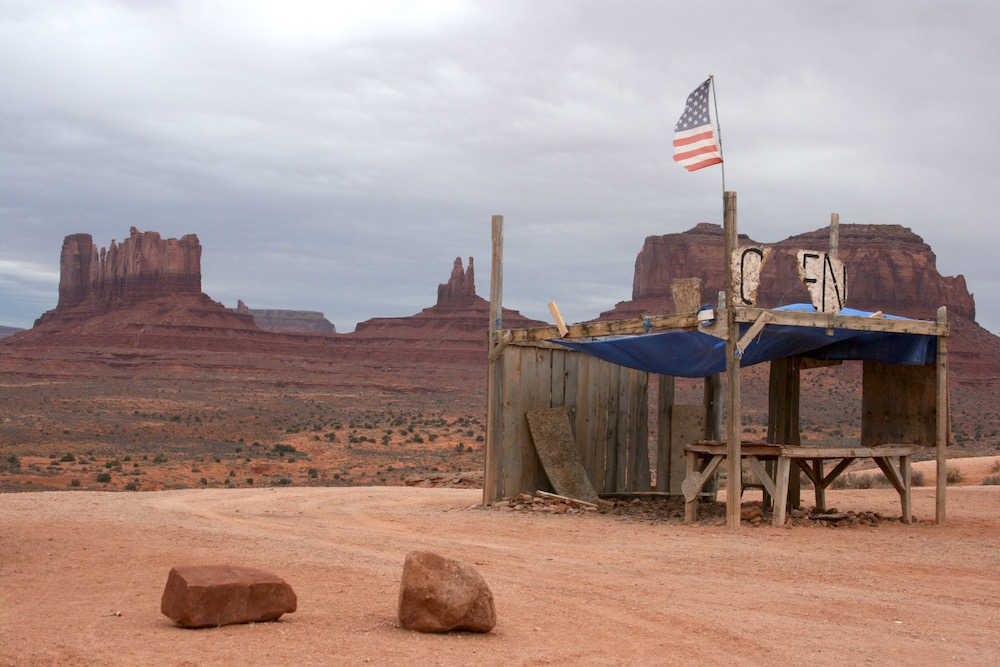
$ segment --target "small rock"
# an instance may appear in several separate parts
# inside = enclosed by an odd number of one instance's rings
[[[429,552],[414,551],[406,556],[399,595],[398,616],[400,624],[407,629],[423,632],[447,632],[453,630],[468,630],[478,632],[489,632],[495,626],[496,618],[492,593],[480,574],[472,567],[464,563]]]
[[[296,610],[297,600],[293,589],[278,576],[265,571],[252,568],[223,565],[182,566],[171,568],[161,601],[161,612],[179,625],[190,628],[215,627],[232,624],[271,621]]]

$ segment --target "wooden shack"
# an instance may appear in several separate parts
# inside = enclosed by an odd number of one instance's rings
[[[484,504],[526,493],[554,490],[549,476],[540,463],[527,416],[535,410],[563,408],[582,470],[601,497],[654,492],[676,496],[715,493],[710,480],[698,479],[697,491],[691,492],[692,462],[696,456],[742,462],[748,455],[757,466],[764,460],[770,480],[765,486],[765,503],[772,492],[787,492],[792,507],[799,503],[799,468],[817,484],[817,496],[855,457],[872,456],[901,493],[904,521],[908,518],[910,476],[908,447],[935,447],[937,461],[936,520],[945,521],[945,470],[949,429],[946,338],[949,330],[944,307],[935,321],[888,318],[877,314],[807,312],[803,310],[772,310],[720,303],[712,333],[725,343],[724,368],[713,367],[704,374],[704,398],[699,405],[674,404],[674,377],[662,360],[673,341],[657,334],[706,331],[695,310],[700,297],[677,300],[679,313],[618,321],[565,325],[554,307],[556,326],[514,330],[504,329],[501,322],[503,219],[494,215]],[[860,360],[864,364],[861,441],[857,447],[831,452],[781,449],[800,445],[798,402],[801,369],[837,362],[840,358]],[[731,350],[743,344],[748,357],[766,346],[761,342],[797,332],[826,336],[840,343],[832,356],[776,352],[771,358],[768,435],[770,458],[747,443],[747,454],[741,451],[739,363],[730,363]],[[742,479],[730,462],[727,501],[731,528],[738,526]],[[879,351],[903,340],[923,356],[900,363]],[[886,445],[896,446],[897,464],[889,464],[876,448]],[[649,443],[650,410],[655,411],[657,442]],[[783,489],[774,470],[792,466]],[[650,383],[658,388],[656,406],[650,406]],[[840,460],[831,471],[823,470],[824,460]],[[655,485],[650,464],[650,446],[655,454]],[[727,406],[727,424],[723,426],[723,403]],[[640,339],[643,346],[666,346],[635,350]],[[735,239],[735,223],[727,232]]]

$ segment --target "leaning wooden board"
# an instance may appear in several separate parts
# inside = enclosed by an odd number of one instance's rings
[[[579,457],[566,411],[563,407],[527,411],[526,415],[536,451],[549,480],[558,494],[587,502],[594,503],[598,502],[598,496],[587,476]]]

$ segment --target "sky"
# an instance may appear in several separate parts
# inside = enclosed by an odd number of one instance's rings
[[[672,134],[688,93],[713,74],[724,155],[725,189],[738,193],[738,230],[763,243],[826,227],[835,211],[842,223],[902,224],[932,246],[942,275],[964,274],[982,326],[1000,333],[1000,281],[995,274],[997,218],[991,194],[1000,182],[1000,39],[1000,3],[951,1],[679,2],[616,0],[367,0],[363,2],[230,0],[0,0],[0,281],[0,325],[27,327],[58,302],[59,254],[65,235],[88,232],[100,248],[127,237],[131,226],[169,238],[195,233],[202,243],[202,290],[227,306],[321,311],[343,333],[368,318],[408,316],[432,305],[457,256],[476,259],[477,292],[490,297],[491,216],[504,215],[503,304],[549,322],[548,303],[555,300],[568,323],[590,319],[631,297],[635,259],[646,237],[681,232],[701,222],[722,223],[723,169],[716,166],[689,173],[673,162]]]

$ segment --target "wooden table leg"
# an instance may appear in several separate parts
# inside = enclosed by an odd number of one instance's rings
[[[826,511],[825,494],[825,486],[823,486],[824,474],[823,459],[815,459],[813,462],[813,469],[815,478],[819,483],[814,482],[816,507],[817,511],[821,513]]]
[[[784,456],[779,456],[777,460],[777,468],[775,476],[775,492],[773,500],[774,505],[773,514],[773,526],[779,527],[784,525],[785,519],[786,504],[788,498],[790,465],[791,460]]]

